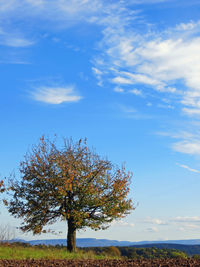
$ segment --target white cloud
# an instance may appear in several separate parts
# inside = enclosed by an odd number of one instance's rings
[[[157,134],[162,136],[169,137],[173,139],[177,139],[178,141],[173,143],[171,146],[171,147],[174,151],[186,154],[193,155],[200,155],[200,131],[199,127],[200,125],[197,120],[192,122],[189,123],[191,124],[184,123],[186,124],[182,127],[185,127],[186,130],[182,131],[162,132],[158,132]],[[189,131],[188,129],[189,127]]]
[[[7,46],[14,47],[24,47],[29,46],[34,44],[34,42],[26,37],[32,35],[33,33],[35,37],[35,28],[38,32],[38,28],[47,30],[65,29],[70,27],[75,24],[82,22],[90,22],[92,17],[97,16],[101,16],[102,12],[102,0],[59,0],[55,1],[43,0],[10,0],[8,1],[4,0],[0,0],[0,44]],[[2,28],[5,34],[1,34],[1,30]],[[27,26],[31,25],[31,27]]]
[[[115,87],[114,90],[116,92],[121,93],[125,92],[123,91],[125,90],[119,87]]]
[[[132,83],[140,83],[149,85],[154,86],[156,86],[157,90],[159,90],[159,91],[163,89],[164,85],[163,83],[155,78],[153,78],[147,75],[141,74],[133,74],[129,72],[121,72],[132,80]]]
[[[192,223],[197,222],[195,223],[200,223],[200,217],[198,216],[189,217],[185,216],[185,217],[178,216],[171,220],[172,222],[185,223],[185,222],[188,223]]]
[[[147,223],[159,225],[166,225],[169,224],[164,221],[160,219],[156,218],[148,218],[144,220],[144,223]]]
[[[94,0],[59,0],[55,1],[43,0],[23,0],[19,1],[17,0],[13,0],[9,1],[1,0],[0,13],[5,16],[7,15],[14,14],[18,17],[31,20],[33,18],[43,19],[58,23],[60,21],[68,21],[68,23],[58,26],[66,27],[77,22],[82,20],[87,21],[93,16],[101,10],[102,5],[102,1]]]
[[[179,230],[184,232],[193,231],[191,230],[196,231],[198,230],[196,229],[200,229],[200,225],[190,224],[184,224],[183,227],[179,227]]]
[[[112,79],[113,84],[114,83],[119,84],[133,84],[133,81],[129,79],[122,77],[118,76]]]
[[[192,142],[186,140],[184,141],[177,142],[172,145],[172,149],[178,152],[184,153],[187,154],[196,155],[200,155],[200,141]]]
[[[150,102],[149,101],[146,105],[149,107],[151,107],[153,104]]]
[[[92,67],[93,72],[97,75],[102,75],[104,73],[98,69],[94,67]]]
[[[142,91],[137,89],[132,89],[128,91],[130,92],[129,93],[139,96],[142,96]]]
[[[169,109],[174,109],[174,106],[170,105],[162,104],[158,104],[157,106],[158,108]]]
[[[196,23],[193,21],[188,22],[190,23],[181,23],[178,25],[177,25],[176,29],[180,31],[190,31],[195,29],[199,27],[200,25],[200,21],[197,21]]]
[[[182,111],[189,116],[199,115],[198,116],[200,115],[200,107],[199,109],[189,108],[183,108]]]
[[[147,228],[146,227],[146,231],[151,232],[157,232],[162,228],[159,228],[164,226],[169,227],[177,227],[178,229],[182,231],[186,231],[200,229],[200,217],[198,216],[176,216],[178,217],[171,218],[167,218],[164,220],[162,220],[158,218],[151,218],[149,217],[143,220],[142,223],[148,224],[151,226]]]
[[[183,168],[188,170],[189,171],[197,173],[200,173],[200,171],[189,167],[189,166],[177,163],[177,165]]]
[[[199,216],[195,216],[191,217],[187,216],[183,217],[180,216],[176,217],[170,220],[172,224],[174,224],[178,226],[180,231],[197,231],[197,229],[200,229],[200,218]]]
[[[34,42],[30,40],[18,37],[14,37],[6,35],[0,35],[0,44],[5,46],[14,47],[25,47],[30,46],[34,44]]]
[[[67,87],[54,87],[56,88],[48,87],[40,87],[35,90],[37,91],[32,92],[32,96],[34,100],[50,104],[60,104],[66,102],[78,102],[82,97],[76,94],[73,86],[69,86]]]
[[[135,224],[133,223],[131,223],[123,221],[113,221],[112,224],[112,226],[121,227],[135,227]]]
[[[121,58],[126,63],[129,68],[133,68],[133,64],[138,63],[133,69],[134,73],[126,72],[131,80],[136,83],[140,83],[147,84],[154,87],[157,91],[171,91],[171,93],[175,93],[176,89],[168,85],[175,82],[178,80],[182,80],[188,88],[184,97],[183,101],[189,101],[188,104],[195,106],[196,102],[192,103],[191,101],[196,99],[196,95],[190,94],[194,92],[199,92],[200,88],[200,38],[197,37],[189,40],[177,39],[172,39],[164,40],[160,39],[144,42],[137,48],[133,49],[134,45],[132,43],[132,50],[128,51],[118,47]]]
[[[103,74],[103,72],[97,68],[93,67],[92,66],[92,70],[98,81],[98,85],[101,86],[102,86],[103,82],[102,78]]]
[[[26,38],[24,38],[23,34],[19,32],[14,31],[13,28],[11,31],[9,28],[9,30],[2,27],[0,27],[0,45],[2,45],[12,47],[25,47],[30,46],[34,44],[34,41],[30,40]],[[1,21],[0,24],[1,26]]]

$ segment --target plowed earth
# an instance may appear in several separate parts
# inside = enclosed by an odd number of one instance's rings
[[[200,267],[200,260],[188,259],[155,259],[153,260],[0,260],[0,267],[8,266],[11,267],[40,267],[38,266],[45,267],[52,267],[56,266],[63,267],[65,266],[70,267],[115,267],[113,266],[120,267],[138,266],[149,267],[171,267],[176,266],[178,267],[185,266],[189,267],[198,266]]]

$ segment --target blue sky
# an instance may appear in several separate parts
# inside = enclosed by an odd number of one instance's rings
[[[78,233],[78,237],[92,237],[134,241],[145,240],[183,239],[200,238],[200,215],[199,211],[200,195],[200,120],[200,2],[195,0],[131,0],[127,1],[83,0],[59,0],[55,1],[39,0],[0,0],[0,78],[1,88],[0,109],[1,113],[0,122],[1,126],[0,137],[0,171],[2,178],[17,169],[26,152],[43,134],[51,136],[56,134],[60,137],[72,137],[76,140],[86,136],[89,145],[95,147],[97,152],[118,164],[126,162],[127,169],[133,172],[133,177],[130,196],[138,207],[128,217],[119,222],[114,222],[108,230],[96,232],[89,230]],[[1,207],[1,219],[5,224],[16,225],[20,222],[8,216],[4,207]],[[52,227],[63,231],[59,238],[66,236],[64,223],[58,223]],[[34,237],[17,233],[18,238],[58,238],[53,236]]]

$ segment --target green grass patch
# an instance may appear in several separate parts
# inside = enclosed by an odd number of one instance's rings
[[[25,259],[69,259],[67,260],[74,259],[109,259],[107,258],[112,259],[121,258],[111,255],[99,255],[97,254],[93,251],[88,251],[78,250],[77,253],[69,253],[66,249],[66,247],[59,247],[61,248],[50,246],[30,246],[17,244],[0,244],[0,259],[16,259],[20,260]]]

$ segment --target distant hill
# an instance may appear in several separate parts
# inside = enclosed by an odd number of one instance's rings
[[[133,242],[125,241],[110,240],[104,239],[86,238],[79,238],[76,240],[77,246],[78,247],[97,247],[116,246],[129,246],[133,245]],[[52,239],[50,240],[37,240],[25,241],[33,245],[41,244],[50,245],[62,245],[66,246],[66,239]]]
[[[145,245],[152,244],[175,244],[190,245],[200,245],[200,239],[190,239],[188,240],[173,240],[157,241],[147,241],[133,242],[134,244],[132,245],[142,245],[147,244]]]
[[[116,246],[140,246],[144,247],[148,246],[151,247],[156,245],[157,244],[160,246],[165,244],[170,246],[174,244],[179,245],[199,245],[200,247],[200,239],[182,240],[178,240],[158,241],[142,241],[138,242],[122,241],[103,239],[87,238],[77,238],[77,247],[95,247]],[[19,239],[15,239],[11,241],[14,242],[24,242],[29,243],[33,245],[43,244],[46,245],[62,245],[66,246],[66,239],[55,239],[37,240],[33,240],[27,241]]]

